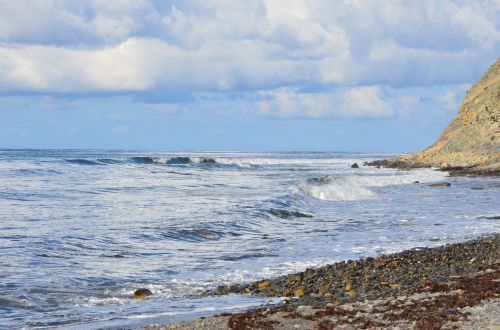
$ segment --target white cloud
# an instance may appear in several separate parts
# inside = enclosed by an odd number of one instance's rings
[[[0,0],[0,91],[62,93],[172,91],[192,93],[211,92],[229,93],[258,91],[271,99],[260,103],[261,110],[288,116],[304,115],[318,117],[331,115],[366,116],[389,116],[393,109],[386,104],[380,88],[372,86],[409,87],[473,82],[500,52],[500,2],[493,0],[470,1],[454,0],[401,0],[397,1],[345,0],[241,0],[173,1],[165,2],[141,0],[85,1],[39,0]],[[298,87],[313,90],[337,90],[331,93],[297,93]],[[350,86],[343,95],[336,87]],[[327,102],[338,102],[335,107]]]
[[[28,46],[0,47],[0,87],[5,90],[28,90],[54,92],[108,91],[143,90],[153,86],[153,69],[147,57],[155,56],[156,52],[163,47],[161,43],[154,41],[145,41],[131,40],[118,46],[96,50],[78,50],[47,46]]]
[[[190,109],[187,106],[174,103],[143,103],[142,106],[143,107],[149,110],[160,113],[165,113],[172,114],[189,111],[188,110]]]
[[[366,117],[373,118],[388,117],[393,115],[393,108],[394,98],[383,93],[381,86],[365,86],[350,88],[339,88],[321,92],[305,92],[292,88],[281,88],[270,90],[231,94],[229,98],[216,94],[206,94],[198,95],[195,101],[185,104],[157,104],[148,105],[149,108],[162,108],[173,109],[210,110],[216,112],[222,111],[227,114],[234,112],[240,114],[257,115],[284,118],[292,118],[296,117],[311,118],[345,117],[345,118]]]
[[[176,46],[169,45],[156,39],[143,39],[133,38],[117,46],[93,50],[77,50],[58,47],[17,45],[12,47],[0,47],[0,87],[5,90],[29,90],[51,92],[135,91],[143,91],[155,88],[190,89],[199,90],[228,90],[242,88],[272,87],[276,85],[292,83],[306,78],[309,69],[304,63],[288,60],[277,60],[263,56],[254,56],[260,52],[272,51],[273,46],[257,41],[246,41],[227,43],[211,44],[191,52]]]
[[[409,88],[400,89],[377,85],[350,87],[335,87],[319,92],[308,92],[295,88],[279,88],[268,90],[228,93],[197,93],[192,101],[180,103],[142,103],[141,107],[165,114],[188,113],[194,114],[208,111],[221,115],[229,116],[233,115],[262,116],[282,118],[379,118],[398,117],[413,121],[419,118],[431,118],[436,115],[448,117],[450,112],[456,111],[459,103],[468,88],[469,84],[452,85]]]
[[[127,126],[121,125],[113,128],[113,132],[116,134],[122,135],[128,133],[129,129],[129,127]]]
[[[353,88],[345,92],[343,96],[344,98],[344,102],[342,106],[342,113],[353,116],[366,117],[387,117],[392,115],[392,110],[390,105],[382,100],[380,90],[377,86],[370,86],[364,87]]]

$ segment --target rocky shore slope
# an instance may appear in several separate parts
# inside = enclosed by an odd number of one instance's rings
[[[376,161],[368,165],[402,168],[438,167],[449,171],[453,174],[472,175],[500,175],[500,57],[487,71],[483,77],[468,91],[460,107],[457,115],[443,132],[437,141],[427,149],[420,152],[395,158]]]
[[[238,293],[288,297],[282,305],[265,307],[237,314],[224,314],[183,323],[149,327],[148,329],[354,329],[384,329],[398,327],[402,329],[497,329],[500,322],[500,234],[479,239],[435,248],[418,248],[395,254],[338,263],[274,279],[227,287],[220,287],[214,294]]]

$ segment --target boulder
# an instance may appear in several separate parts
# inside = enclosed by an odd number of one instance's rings
[[[152,291],[148,290],[150,289],[143,288],[139,288],[141,289],[137,289],[133,294],[133,298],[135,299],[142,300],[148,297],[153,295]]]

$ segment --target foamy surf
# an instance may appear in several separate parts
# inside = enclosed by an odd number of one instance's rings
[[[243,305],[240,299],[259,299],[245,296],[209,297],[197,295],[222,285],[241,283],[278,276],[335,261],[395,252],[407,248],[438,245],[499,230],[498,214],[498,180],[493,178],[444,178],[446,173],[429,170],[402,171],[362,166],[354,170],[350,165],[388,156],[384,155],[333,153],[275,153],[60,150],[12,150],[0,152],[0,216],[3,220],[0,232],[0,242],[9,261],[1,265],[5,283],[18,283],[3,287],[0,316],[3,328],[57,328],[65,326],[88,329],[97,328],[141,327],[143,320],[146,324],[170,322],[178,315],[189,318]],[[154,294],[145,301],[132,300],[133,291],[146,287]],[[430,188],[428,182],[449,181],[451,188]],[[318,202],[306,193],[325,199],[353,201],[345,202]],[[306,192],[293,193],[300,186]],[[415,180],[423,184],[412,185]]]
[[[314,178],[299,184],[295,189],[295,193],[305,195],[319,200],[340,201],[352,201],[377,197],[377,193],[368,188],[373,187],[377,187],[393,185],[411,184],[415,182],[424,183],[433,182],[441,180],[447,176],[447,172],[432,170],[434,169],[417,169],[410,171],[397,171],[391,174],[377,175],[368,175],[364,174],[354,175],[331,175]]]

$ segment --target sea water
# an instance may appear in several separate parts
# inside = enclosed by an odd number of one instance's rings
[[[197,316],[237,310],[278,301],[260,297],[232,295],[221,297],[212,297],[199,294],[223,284],[240,283],[298,271],[336,261],[395,252],[414,247],[435,246],[476,237],[500,230],[500,179],[449,177],[446,172],[427,169],[406,171],[362,166],[363,162],[391,156],[387,154],[327,153],[156,152],[148,151],[40,150],[0,150],[0,328],[67,328],[82,329],[132,327],[190,319]],[[137,288],[149,288],[154,295],[143,301],[130,299]],[[430,187],[431,182],[451,182],[451,187]],[[355,161],[361,168],[350,168]]]

